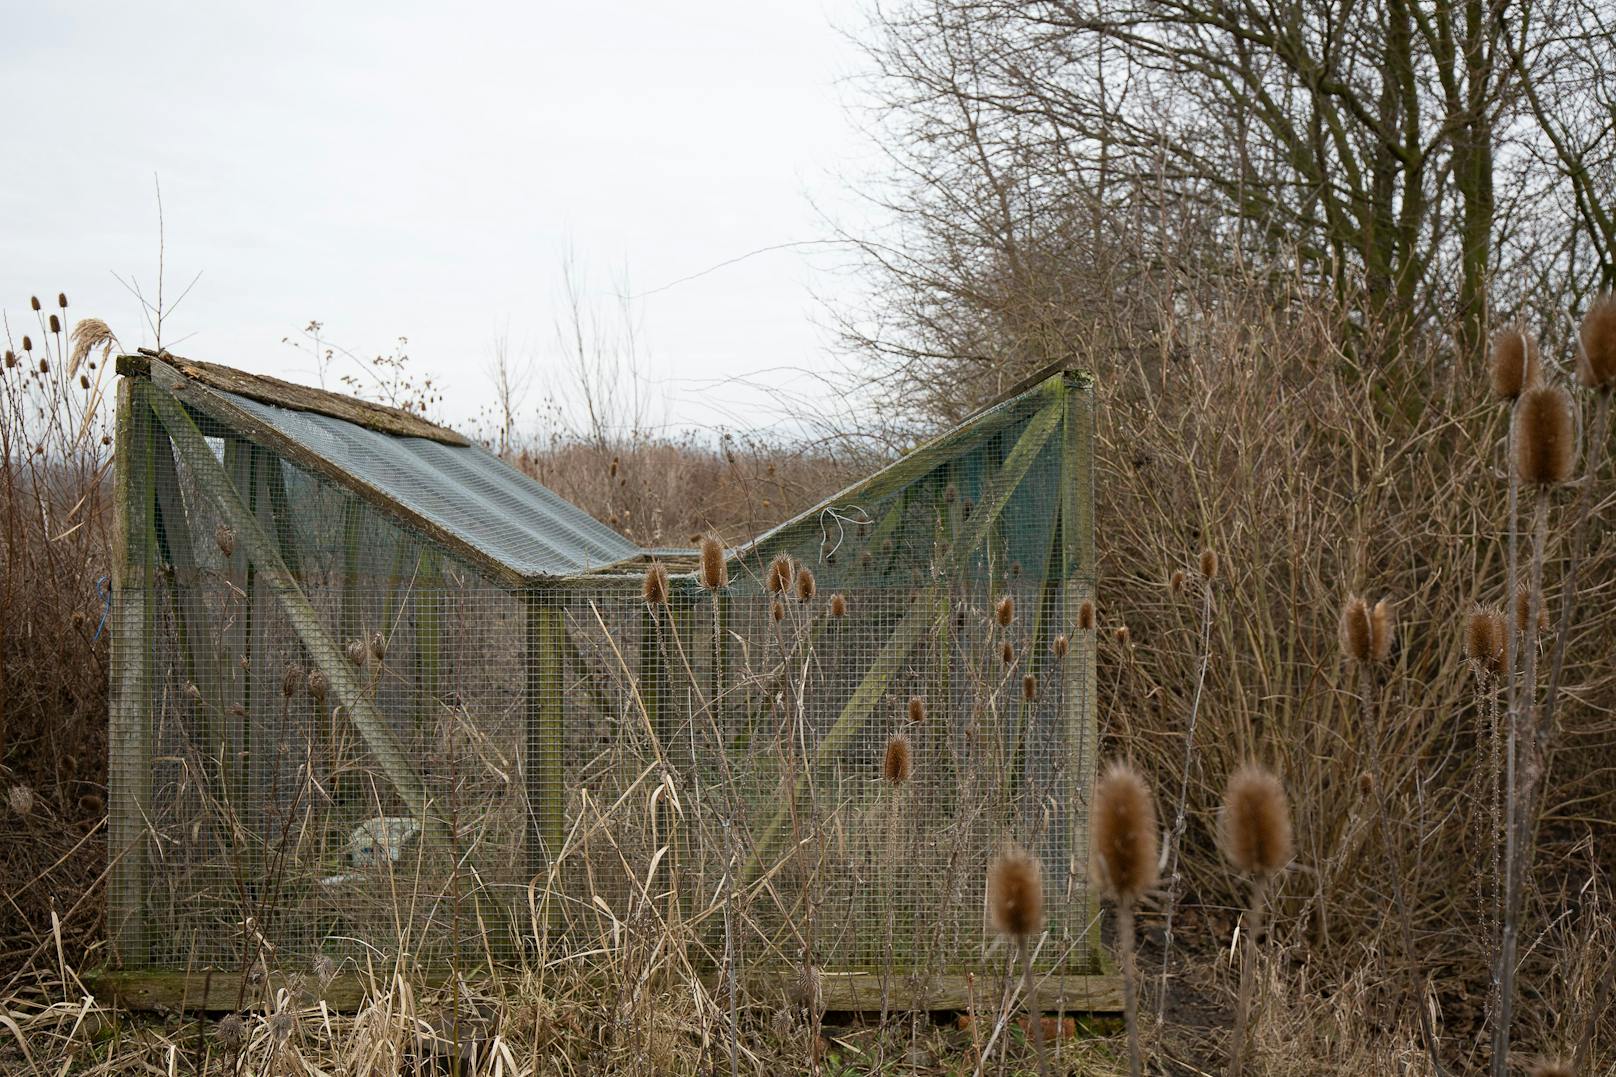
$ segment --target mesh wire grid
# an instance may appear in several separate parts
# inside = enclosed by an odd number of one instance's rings
[[[112,763],[115,873],[111,914],[126,964],[190,969],[305,964],[321,953],[343,961],[405,954],[426,965],[518,962],[536,946],[611,947],[639,926],[675,915],[710,940],[727,900],[747,963],[793,963],[806,951],[827,968],[967,971],[997,957],[983,902],[986,865],[1010,841],[1035,851],[1043,867],[1049,922],[1036,957],[1041,968],[1085,972],[1094,966],[1085,798],[1092,772],[1092,635],[1076,631],[1076,603],[1089,595],[1087,511],[1070,496],[1071,413],[1041,394],[1011,403],[990,427],[900,483],[832,505],[730,556],[728,586],[709,592],[677,555],[667,604],[646,603],[639,568],[614,576],[580,574],[506,587],[353,493],[141,382],[126,393],[120,430],[126,533]],[[367,483],[404,491],[425,463],[413,443],[390,458],[385,435],[338,433],[366,448]],[[777,557],[793,564],[781,594],[767,582]]]

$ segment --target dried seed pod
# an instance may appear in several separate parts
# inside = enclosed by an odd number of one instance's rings
[[[49,315],[48,321],[49,331],[53,334],[60,334],[61,330],[61,323],[57,314],[53,313]]]
[[[1069,638],[1063,633],[1055,636],[1051,646],[1051,652],[1057,659],[1062,658],[1068,653],[1069,647]]]
[[[1114,632],[1115,641],[1120,645],[1125,647],[1130,645],[1131,641],[1131,634],[1129,628],[1125,625],[1121,625],[1116,628]]]
[[[909,699],[907,705],[907,717],[911,724],[919,724],[925,721],[927,714],[926,703],[921,695],[912,695]]]
[[[1001,657],[1004,665],[1009,666],[1014,662],[1015,656],[1014,649],[1009,641],[1004,641],[1001,646]]]
[[[772,561],[769,567],[766,583],[767,590],[771,593],[780,593],[786,591],[791,584],[794,574],[794,566],[790,557],[785,554],[779,554]]]
[[[1370,608],[1362,598],[1354,595],[1348,598],[1342,609],[1339,626],[1340,648],[1348,660],[1361,664],[1370,663],[1373,653],[1373,634]]]
[[[1103,896],[1118,902],[1135,902],[1156,884],[1158,877],[1158,837],[1155,807],[1149,788],[1142,776],[1126,763],[1116,762],[1109,766],[1095,787],[1092,856],[1092,872]]]
[[[1579,332],[1578,376],[1580,383],[1589,388],[1609,388],[1616,384],[1616,293],[1607,292],[1595,299],[1582,319]]]
[[[34,795],[29,787],[22,785],[12,785],[7,792],[7,804],[11,811],[19,816],[27,816],[32,813],[35,803]]]
[[[1529,588],[1523,585],[1517,589],[1515,605],[1515,619],[1517,635],[1524,637],[1527,633],[1530,620],[1531,594]],[[1546,600],[1540,601],[1537,619],[1537,630],[1540,636],[1549,630],[1550,621]]]
[[[233,1013],[227,1015],[216,1024],[214,1031],[214,1038],[220,1049],[227,1056],[232,1057],[240,1053],[248,1041],[248,1029],[246,1023],[239,1015]]]
[[[202,696],[201,691],[198,685],[188,680],[184,685],[184,693],[193,703],[201,701]]]
[[[1181,595],[1184,590],[1186,578],[1186,573],[1180,569],[1172,572],[1169,578],[1168,585],[1170,592],[1175,595]]]
[[[368,646],[370,655],[380,662],[385,656],[387,647],[385,638],[381,630],[376,630],[370,637]]]
[[[290,1010],[282,1010],[269,1017],[268,1025],[272,1038],[277,1045],[284,1045],[291,1037],[296,1030],[297,1024],[297,1018],[294,1012]]]
[[[900,785],[908,781],[911,775],[912,758],[910,744],[906,736],[901,733],[894,733],[888,739],[883,756],[882,773],[883,779],[894,785]]]
[[[1200,556],[1200,573],[1203,578],[1209,581],[1218,578],[1220,565],[1219,557],[1215,550],[1204,549]]]
[[[1571,478],[1575,460],[1575,423],[1569,395],[1559,386],[1543,385],[1525,392],[1518,405],[1515,449],[1517,474],[1523,483],[1536,487],[1563,483]]]
[[[1360,793],[1364,796],[1368,796],[1373,794],[1375,787],[1375,778],[1373,772],[1368,771],[1364,771],[1359,774],[1358,782]]]
[[[57,299],[58,307],[65,310],[68,306],[68,300],[65,293],[59,292]]]
[[[1542,375],[1538,346],[1533,336],[1521,325],[1517,324],[1500,331],[1494,338],[1489,353],[1489,380],[1494,397],[1503,400],[1512,400],[1541,383]]]
[[[22,348],[25,353],[31,353],[32,349],[32,342],[30,337],[25,334],[22,338]]]
[[[1226,789],[1219,818],[1219,842],[1225,856],[1238,870],[1251,877],[1266,878],[1280,871],[1290,860],[1295,850],[1289,804],[1283,785],[1274,774],[1257,764],[1246,764],[1231,777]]]
[[[1031,673],[1024,674],[1022,685],[1022,692],[1024,701],[1031,702],[1036,699],[1037,691],[1037,681],[1035,675]]]
[[[798,569],[795,579],[795,591],[798,601],[806,603],[814,597],[816,585],[814,575],[808,567],[804,566]]]
[[[1044,894],[1039,860],[1020,847],[1011,847],[994,860],[988,871],[987,884],[989,909],[993,926],[1003,934],[1020,940],[1037,933],[1044,927]]]
[[[92,816],[99,816],[104,808],[104,802],[101,796],[95,793],[86,793],[79,798],[78,803],[81,811]]]
[[[830,616],[837,619],[844,618],[847,612],[847,601],[844,595],[840,593],[836,593],[831,596],[829,607]]]
[[[653,562],[646,570],[642,585],[642,595],[646,604],[652,606],[664,606],[668,604],[670,595],[670,585],[667,570],[660,562]]]
[[[807,1013],[811,1017],[817,1018],[824,1010],[823,976],[820,970],[811,963],[804,963],[799,969],[791,988],[791,1001]]]
[[[1480,671],[1492,674],[1500,673],[1504,664],[1507,641],[1505,620],[1502,612],[1477,605],[1466,616],[1464,645],[1466,658]]]
[[[317,703],[323,702],[326,697],[329,687],[329,682],[324,672],[318,669],[310,670],[307,680],[307,690],[312,699]]]
[[[701,579],[703,587],[710,591],[715,591],[728,586],[728,570],[723,548],[714,536],[708,535],[701,540]]]
[[[328,988],[335,978],[337,971],[337,965],[334,959],[328,955],[322,954],[313,959],[312,971],[321,991]]]
[[[1079,607],[1078,618],[1078,627],[1080,631],[1094,631],[1096,624],[1096,616],[1094,604],[1089,600],[1085,600]]]
[[[236,537],[233,530],[221,523],[216,528],[214,537],[219,551],[227,558],[232,556],[236,545]]]
[[[302,670],[294,664],[287,664],[283,669],[282,692],[284,697],[291,697],[304,680]]]
[[[1000,627],[1008,627],[1014,619],[1015,613],[1015,604],[1013,596],[1005,595],[1000,598],[995,608],[995,620]]]
[[[37,296],[30,296],[30,302],[31,308],[34,312],[38,312],[42,310],[42,306],[41,302]]]
[[[368,647],[364,641],[359,639],[354,639],[347,642],[344,649],[347,657],[354,666],[362,668],[366,665],[369,655]]]
[[[785,613],[783,602],[779,599],[775,599],[771,607],[771,618],[777,624],[783,621]]]

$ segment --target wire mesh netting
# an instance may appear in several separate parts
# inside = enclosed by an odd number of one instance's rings
[[[120,401],[119,482],[124,518],[114,677],[112,923],[124,963],[190,969],[395,957],[454,967],[616,946],[639,924],[677,921],[711,941],[727,917],[748,964],[814,961],[846,969],[968,970],[993,955],[983,899],[987,863],[1012,841],[1035,851],[1043,866],[1049,923],[1036,957],[1042,968],[1087,972],[1094,965],[1085,797],[1093,767],[1093,633],[1077,630],[1077,604],[1091,595],[1086,384],[1061,376],[725,559],[726,584],[709,590],[694,555],[651,559],[591,520],[596,553],[628,556],[605,571],[503,576],[437,542],[415,523],[422,467],[469,489],[482,450],[440,445],[388,454],[389,437],[328,416],[291,420],[267,406],[127,378]],[[239,417],[254,414],[305,448],[323,438],[366,446],[365,490],[313,466]],[[482,537],[534,533],[525,518],[457,520],[437,509],[443,525]],[[375,489],[418,490],[393,504]]]

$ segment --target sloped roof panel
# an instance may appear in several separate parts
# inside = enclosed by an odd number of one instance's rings
[[[392,435],[321,413],[284,408],[229,392],[213,390],[230,403],[397,503],[400,507],[457,536],[521,577],[558,577],[590,571],[641,553],[633,542],[477,445],[458,446],[424,438]]]

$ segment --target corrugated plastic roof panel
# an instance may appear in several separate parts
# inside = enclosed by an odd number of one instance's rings
[[[422,438],[394,436],[327,415],[279,407],[231,393],[218,394],[395,502],[462,539],[523,577],[562,577],[590,571],[641,553],[639,546],[477,445],[456,446]]]

